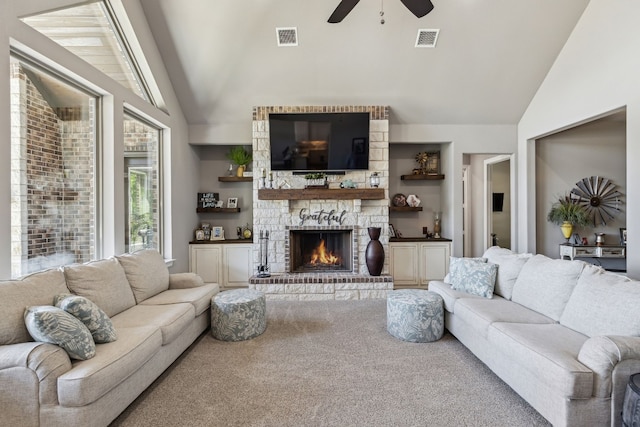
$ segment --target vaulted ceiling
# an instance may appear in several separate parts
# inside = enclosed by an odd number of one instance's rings
[[[392,124],[516,124],[519,120],[587,5],[589,0],[432,0],[436,8],[420,20],[409,12],[399,0],[362,0],[340,24],[326,23],[340,0],[140,0],[189,124],[249,123],[253,105],[390,105]],[[297,27],[297,47],[277,47],[276,27]],[[418,29],[440,29],[436,48],[415,48]],[[380,23],[381,6],[384,10],[385,24]]]

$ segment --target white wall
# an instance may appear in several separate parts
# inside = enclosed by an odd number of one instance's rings
[[[8,54],[10,45],[33,55],[49,65],[69,73],[92,89],[105,96],[103,108],[108,119],[104,124],[104,166],[106,170],[123,171],[122,107],[127,105],[156,123],[171,129],[165,148],[165,167],[173,179],[165,181],[165,204],[170,208],[165,219],[166,241],[165,256],[176,259],[172,272],[188,270],[188,242],[191,237],[192,225],[198,220],[194,209],[185,209],[185,206],[193,206],[198,177],[198,157],[188,142],[188,129],[138,0],[126,1],[125,7],[158,85],[167,104],[168,114],[154,107],[69,52],[21,22],[18,17],[79,3],[71,0],[23,0],[19,2],[5,1],[0,19],[0,46],[5,54],[0,55],[0,82],[0,100],[8,100],[9,62]],[[10,195],[10,117],[9,102],[0,102],[0,193],[0,199],[5,201],[0,206],[0,240],[7,244],[0,245],[0,277],[10,277],[10,220],[11,216]],[[105,202],[105,226],[103,232],[104,249],[103,257],[124,252],[124,188],[121,174],[114,174],[113,178],[105,182],[102,191]]]
[[[629,195],[640,194],[640,169],[635,164],[640,157],[640,49],[640,28],[637,24],[637,19],[640,14],[640,2],[600,0],[591,0],[583,15],[518,125],[518,251],[536,251],[535,154],[533,140],[626,106],[627,110],[626,152],[627,158],[627,191]],[[640,278],[640,197],[629,197],[626,203],[627,214],[628,246],[627,260],[629,277]]]

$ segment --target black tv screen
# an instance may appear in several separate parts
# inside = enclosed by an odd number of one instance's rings
[[[343,171],[368,169],[369,153],[369,113],[292,113],[288,114],[269,114],[271,169],[275,171],[282,170],[303,172],[308,171]]]

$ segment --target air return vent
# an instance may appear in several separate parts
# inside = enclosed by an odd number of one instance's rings
[[[439,29],[419,29],[418,32],[415,47],[421,47],[434,48],[438,39]]]
[[[287,27],[285,28],[276,28],[278,46],[298,46],[297,27]]]

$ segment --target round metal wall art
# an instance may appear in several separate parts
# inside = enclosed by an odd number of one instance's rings
[[[597,176],[586,177],[576,183],[576,188],[572,189],[570,194],[572,199],[578,204],[584,207],[592,218],[594,227],[599,224],[606,225],[608,221],[612,220],[620,210],[622,193],[616,190],[616,185],[609,179]]]

